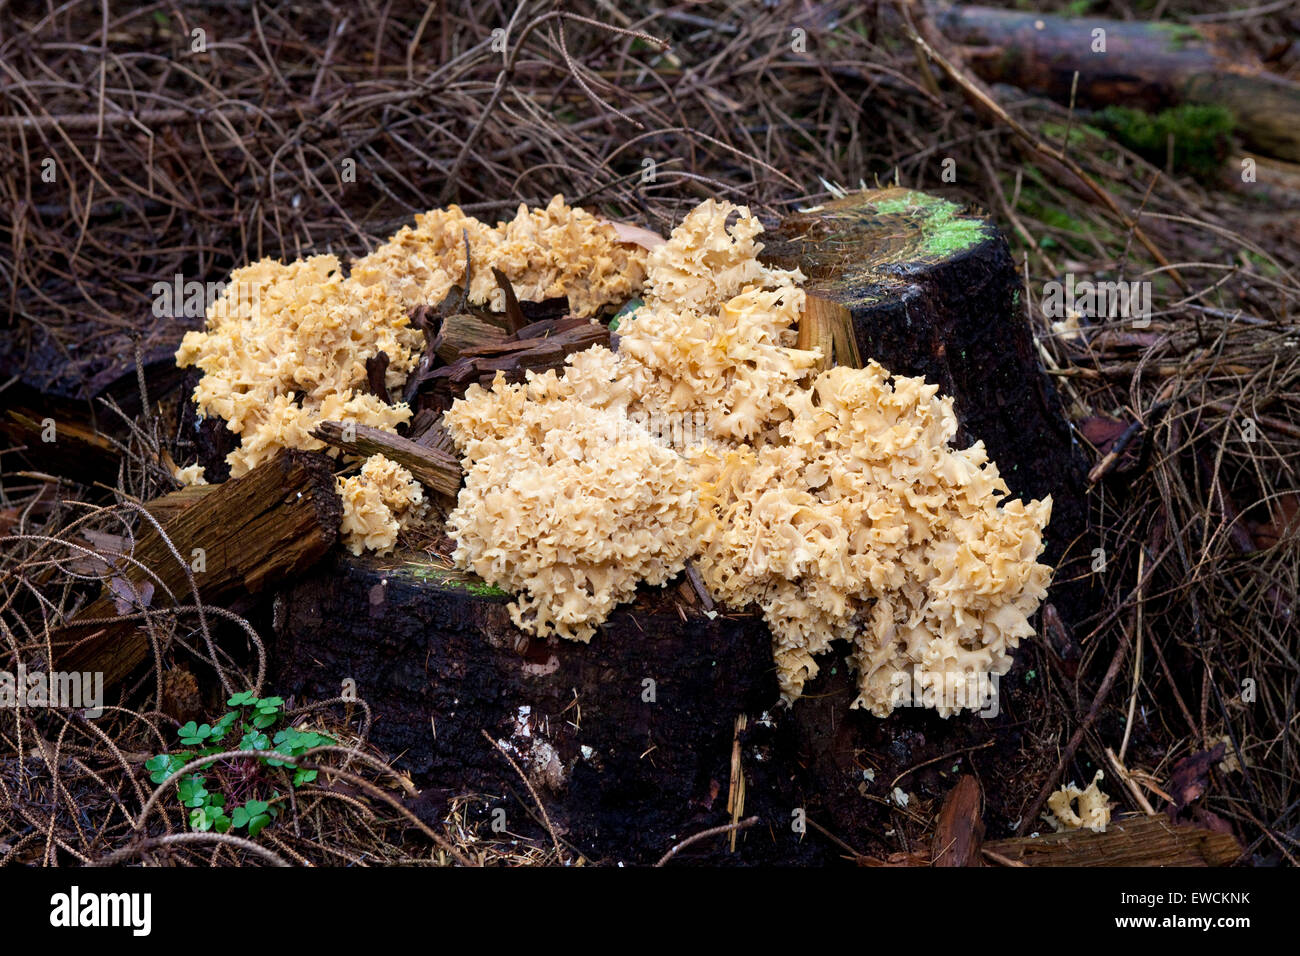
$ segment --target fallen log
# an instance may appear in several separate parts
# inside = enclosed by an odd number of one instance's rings
[[[96,481],[115,486],[122,457],[118,443],[126,442],[130,434],[127,422],[141,415],[141,378],[152,403],[170,395],[180,387],[184,372],[175,366],[175,350],[191,321],[160,320],[148,325],[137,339],[124,330],[85,340],[55,333],[33,323],[0,336],[0,433],[33,469],[57,474],[88,484]],[[13,455],[5,458],[6,470],[17,470]]]
[[[829,659],[791,711],[780,710],[769,635],[759,616],[708,609],[686,581],[640,592],[634,603],[617,609],[589,644],[527,638],[511,624],[505,605],[510,597],[421,553],[399,552],[383,558],[340,554],[287,584],[271,662],[277,693],[332,698],[352,680],[377,717],[370,738],[434,796],[479,794],[485,806],[504,808],[514,833],[521,815],[537,812],[532,798],[494,744],[500,744],[524,770],[554,823],[570,843],[593,857],[651,863],[691,834],[758,814],[764,823],[736,834],[734,857],[730,833],[690,843],[677,859],[806,862],[836,858],[843,849],[791,825],[802,818],[859,846],[890,827],[888,795],[899,786],[921,798],[940,799],[951,788],[951,766],[975,752],[1006,762],[1022,747],[1031,720],[1018,703],[1023,665],[1003,679],[999,713],[942,720],[929,710],[904,710],[885,721],[848,708],[856,693],[843,659]],[[1083,496],[1086,469],[1037,357],[1024,311],[1018,303],[1019,280],[1005,242],[988,220],[945,201],[904,190],[868,191],[793,218],[766,235],[768,261],[803,268],[813,304],[807,334],[831,345],[842,363],[875,359],[897,373],[925,375],[955,397],[964,440],[984,439],[1016,494],[1055,496],[1049,555],[1059,565],[1071,544],[1088,554]],[[1088,594],[1062,569],[1052,596],[1068,623],[1089,609]],[[1009,821],[1027,796],[1013,789],[989,796],[988,814]],[[863,754],[870,754],[874,776],[864,776]]]
[[[118,608],[134,590],[141,600],[153,588],[147,603],[154,608],[173,599],[178,603],[217,603],[239,594],[258,593],[308,569],[336,544],[342,506],[335,492],[331,461],[324,455],[288,451],[244,476],[211,488],[206,493],[179,492],[175,506],[154,503],[149,510],[166,516],[161,533],[150,523],[142,523],[132,556],[138,564],[122,562],[114,575],[124,583],[115,590],[109,589],[61,629],[53,644],[55,667],[64,671],[103,672],[106,687],[120,681],[147,657],[150,642],[139,620],[124,617]],[[199,593],[193,593],[187,571],[192,571]]]
[[[7,406],[0,412],[0,433],[12,444],[12,448],[35,469],[69,477],[85,483],[98,481],[108,484],[116,483],[121,457],[120,451],[96,423],[86,404],[53,399],[44,399],[35,395],[6,394],[4,398]]]
[[[933,12],[935,25],[951,40],[969,47],[964,51],[971,68],[985,81],[1006,83],[1083,107],[1118,105],[1157,110],[1185,103],[1223,106],[1234,114],[1238,133],[1250,147],[1280,159],[1300,163],[1300,84],[1269,72],[1260,62],[1229,46],[1230,35],[1221,28],[1184,26],[1180,24],[1066,17],[974,6],[956,5]]]

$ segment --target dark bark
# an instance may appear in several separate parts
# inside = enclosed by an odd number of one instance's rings
[[[522,781],[481,733],[485,729],[523,767],[562,836],[596,859],[651,863],[679,839],[725,821],[734,723],[742,712],[757,717],[778,699],[769,639],[762,622],[747,614],[708,618],[675,587],[647,592],[612,616],[590,644],[526,638],[510,623],[504,595],[490,593],[478,579],[432,566],[421,554],[392,559],[341,554],[283,593],[285,614],[274,653],[272,687],[310,699],[337,697],[349,679],[376,711],[372,739],[434,794],[481,793],[475,812],[503,806],[511,832],[537,832],[527,815],[537,811]],[[747,859],[782,861],[820,859],[824,846],[803,845],[789,824],[793,807],[809,805],[790,774],[790,766],[746,761],[749,793],[744,815],[758,812],[776,825],[742,837]],[[725,836],[694,846],[680,858],[727,861]],[[777,750],[774,731],[759,726],[748,738],[747,753]],[[433,817],[446,806],[434,799]]]

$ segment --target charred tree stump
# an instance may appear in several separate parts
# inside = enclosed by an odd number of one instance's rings
[[[433,794],[422,809],[436,819],[454,794],[482,794],[481,809],[504,807],[510,832],[529,832],[536,808],[523,780],[482,736],[483,730],[522,767],[562,837],[600,860],[651,863],[677,840],[725,820],[735,719],[741,714],[760,715],[778,696],[767,629],[750,614],[707,617],[675,588],[647,592],[616,612],[589,644],[529,638],[513,626],[505,607],[510,597],[475,578],[428,562],[422,555],[391,558],[339,556],[283,595],[284,618],[273,660],[276,690],[318,699],[338,696],[349,685],[376,710],[372,738]],[[801,800],[788,780],[763,777],[762,787],[752,781],[746,812],[784,821]],[[809,856],[788,824],[772,838],[765,835],[757,859],[788,860]],[[721,838],[698,849],[723,861]]]
[[[964,773],[1008,763],[1020,749],[1033,705],[1016,670],[1002,681],[1003,700],[996,716],[941,719],[929,711],[898,712],[886,722],[848,708],[855,692],[843,657],[832,657],[792,710],[780,710],[768,632],[756,614],[711,614],[686,581],[644,591],[618,610],[588,645],[526,638],[508,621],[508,596],[415,553],[385,557],[335,555],[282,592],[273,662],[276,692],[334,698],[352,682],[376,713],[371,738],[427,789],[424,810],[434,820],[453,796],[475,794],[480,813],[504,805],[510,831],[535,833],[533,798],[497,748],[519,762],[563,838],[593,858],[649,864],[692,833],[757,814],[763,822],[738,835],[734,854],[725,834],[691,845],[672,862],[812,861],[840,858],[878,842],[903,807],[890,799],[895,789],[937,802],[950,790],[954,764]],[[955,397],[965,440],[984,439],[1015,493],[1056,498],[1050,541],[1054,561],[1084,532],[1084,464],[1036,357],[1032,335],[1017,301],[1019,282],[1005,242],[989,222],[936,198],[900,190],[869,191],[792,218],[769,235],[768,259],[804,269],[812,299],[809,315],[832,335],[839,361],[876,359],[895,372],[925,375]],[[986,819],[1004,833],[1026,797],[1014,789],[988,797]]]

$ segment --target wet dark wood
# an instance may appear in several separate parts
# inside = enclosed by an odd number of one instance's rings
[[[530,638],[513,627],[506,609],[509,597],[420,553],[387,556],[337,554],[282,593],[284,615],[272,657],[271,687],[309,699],[335,697],[350,687],[370,704],[376,717],[370,738],[431,794],[427,814],[436,820],[452,795],[474,794],[469,812],[482,819],[499,807],[511,832],[540,835],[529,789],[482,732],[501,745],[524,771],[562,837],[593,859],[650,864],[683,837],[725,821],[735,720],[739,714],[759,715],[778,699],[768,634],[760,620],[748,615],[708,617],[674,587],[647,590],[632,604],[618,609],[589,644]],[[785,762],[755,760],[754,754],[790,750],[775,744],[776,730],[759,726],[746,737],[746,811],[780,822],[775,831],[751,836],[741,844],[745,859],[770,862],[819,861],[826,847],[802,839],[788,824],[793,807],[812,805]],[[691,848],[683,859],[734,860],[723,837]]]

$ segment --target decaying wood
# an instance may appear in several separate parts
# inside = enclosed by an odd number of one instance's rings
[[[769,637],[757,616],[684,612],[673,598],[677,590],[648,589],[633,605],[617,608],[590,644],[524,636],[509,620],[507,595],[420,552],[353,556],[341,549],[311,572],[293,579],[284,595],[285,613],[271,658],[271,687],[312,700],[337,691],[340,674],[356,681],[376,715],[370,737],[422,786],[479,795],[514,821],[540,803],[568,842],[593,858],[651,863],[685,835],[733,822],[727,809],[738,714],[759,715],[778,698]],[[774,750],[772,726],[751,722],[742,737],[744,805],[740,815],[785,820],[803,798],[785,761],[755,761],[747,755],[754,745]],[[788,826],[737,841],[737,853],[765,862],[811,859],[825,845],[803,840]],[[690,858],[729,858],[727,837],[691,844]],[[517,762],[541,800],[536,802],[501,755],[502,749]]]
[[[1149,867],[1154,866],[1177,867],[1228,866],[1241,855],[1241,847],[1231,834],[1194,826],[1172,824],[1164,814],[1153,816],[1133,816],[1114,819],[1103,833],[1083,829],[985,843],[984,848],[1001,857],[1030,866]]]
[[[538,304],[514,303],[518,310],[510,322],[513,332],[479,315],[454,313],[441,318],[434,309],[423,307],[413,314],[428,338],[429,349],[407,381],[403,397],[421,412],[438,413],[447,409],[471,384],[490,385],[500,371],[512,382],[521,381],[527,371],[541,372],[562,367],[568,355],[598,344],[610,344],[608,327],[584,318],[547,316],[523,325],[530,314],[553,312],[551,300]],[[420,433],[414,430],[411,437],[418,438]]]
[[[462,469],[457,459],[446,452],[373,427],[361,425],[345,425],[339,422],[327,421],[319,424],[312,432],[313,437],[339,448],[349,454],[366,457],[376,454],[381,454],[406,468],[425,486],[446,497],[455,498],[458,493],[462,478]]]
[[[23,457],[37,469],[68,476],[87,483],[97,480],[107,483],[115,483],[121,457],[118,449],[85,413],[85,405],[54,401],[9,404],[0,414],[0,433],[16,446],[23,449]]]
[[[682,836],[757,813],[765,821],[788,821],[791,807],[806,807],[809,821],[860,847],[879,831],[878,805],[863,798],[863,768],[854,755],[870,752],[879,780],[906,774],[917,793],[949,790],[938,761],[980,747],[1014,753],[1026,731],[1014,672],[1003,680],[1004,707],[988,720],[943,721],[941,731],[918,710],[897,713],[887,721],[849,708],[858,691],[842,661],[828,661],[793,708],[779,710],[770,636],[760,616],[714,608],[688,588],[642,589],[633,604],[616,609],[589,644],[528,638],[510,622],[507,595],[422,553],[400,551],[383,557],[340,553],[291,583],[271,658],[277,690],[310,698],[335,692],[342,678],[355,678],[377,716],[371,738],[419,783],[461,793],[505,794],[519,785],[480,731],[509,744],[568,841],[595,857],[653,861]],[[814,307],[800,334],[835,353],[842,364],[875,359],[899,374],[922,374],[954,397],[965,440],[984,439],[1016,494],[1055,497],[1050,536],[1053,563],[1084,531],[1082,498],[1086,469],[1040,367],[1024,311],[1016,302],[1020,283],[1005,242],[985,217],[907,189],[866,191],[793,218],[764,236],[764,258],[776,266],[803,269]],[[480,346],[457,360],[468,382],[500,362],[522,369],[520,358],[579,334],[603,341],[607,330],[584,320],[552,319],[522,327],[513,346]],[[823,839],[800,839],[784,823],[736,835],[736,855],[744,861],[821,861],[843,850]],[[1091,606],[1069,591],[1072,574],[1062,572],[1052,595],[1067,623]],[[695,843],[683,855],[729,859],[729,837]],[[952,816],[968,825],[970,835],[947,851],[968,862],[977,821],[968,807]],[[1018,811],[1001,792],[988,795],[990,813],[1011,817]],[[410,430],[423,443],[437,415],[424,408]],[[558,364],[587,338],[551,353]]]
[[[931,865],[937,867],[981,866],[980,850],[984,832],[982,816],[983,797],[981,787],[974,776],[968,774],[962,776],[945,801],[937,821],[932,841]]]
[[[846,306],[836,301],[813,294],[808,294],[798,330],[797,348],[802,350],[821,349],[823,356],[817,367],[824,370],[836,365],[860,368],[862,363],[853,329],[852,313]]]
[[[459,397],[470,384],[490,385],[498,372],[504,372],[510,381],[521,381],[526,371],[542,371],[561,368],[567,356],[597,344],[609,344],[609,330],[604,326],[585,319],[567,319],[548,323],[549,333],[537,335],[534,326],[527,326],[520,330],[519,337],[462,349],[454,362],[434,370],[427,375],[435,393],[445,393],[448,399]]]
[[[1300,162],[1300,84],[1269,72],[1262,64],[1227,46],[1228,34],[1207,26],[1199,28],[1175,24],[1066,17],[955,4],[933,15],[937,27],[953,41],[967,45],[966,60],[985,81],[1009,83],[1068,104],[1072,96],[1079,107],[1122,105],[1154,110],[1188,102],[1224,106],[1235,115],[1238,131],[1249,146],[1286,161]],[[1094,30],[1105,30],[1105,54],[1093,52]]]
[[[455,314],[448,317],[443,321],[434,344],[434,353],[445,362],[452,363],[459,358],[463,350],[505,341],[509,334],[501,326],[470,314]]]
[[[310,567],[336,544],[342,507],[335,492],[331,460],[316,453],[286,452],[243,477],[223,483],[202,494],[183,492],[188,507],[163,506],[165,538],[151,523],[143,524],[132,556],[144,569],[122,561],[117,575],[142,596],[152,587],[150,605],[212,603],[243,593],[256,593]],[[146,658],[150,644],[139,620],[122,618],[118,610],[122,591],[102,595],[65,627],[54,643],[55,664],[60,670],[102,672],[106,686],[121,680]],[[198,594],[193,593],[188,573],[198,548],[202,550],[202,570],[192,571]]]
[[[201,485],[190,485],[145,503],[144,507],[154,518],[164,525],[178,515],[200,501],[221,486],[217,484],[205,484]]]

